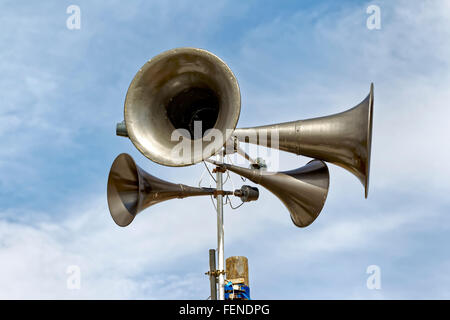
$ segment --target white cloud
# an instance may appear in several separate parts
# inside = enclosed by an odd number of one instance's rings
[[[112,223],[103,197],[61,210],[56,218],[36,212],[34,216],[24,220],[2,219],[0,225],[0,298],[89,299],[155,298],[166,299],[206,299],[208,295],[208,278],[202,274],[208,270],[208,248],[215,248],[215,213],[208,199],[204,198],[171,201],[154,206],[141,213],[128,228],[120,228]],[[410,247],[411,237],[421,234],[425,230],[438,229],[435,222],[428,224],[423,221],[447,221],[445,212],[433,207],[429,212],[415,202],[414,210],[403,205],[380,214],[371,214],[360,210],[352,204],[347,204],[338,210],[328,206],[313,225],[305,229],[295,228],[290,221],[287,210],[265,191],[257,204],[248,204],[235,213],[226,207],[225,231],[226,255],[245,255],[249,257],[253,294],[255,298],[270,298],[274,291],[281,291],[286,277],[292,279],[288,291],[278,297],[341,297],[376,297],[375,293],[364,289],[366,252],[387,272],[386,259],[380,252],[386,252],[399,258],[408,258],[413,252]],[[81,268],[81,290],[68,290],[66,268],[75,264]],[[358,256],[345,283],[331,277],[332,273],[339,274],[348,256]],[[298,290],[297,286],[308,285],[307,276],[321,276],[323,281],[317,280],[317,286],[327,290],[322,292]],[[381,293],[385,298],[408,297],[405,293],[385,290]],[[317,272],[307,270],[321,266]],[[391,242],[401,234],[403,239]],[[347,295],[357,289],[357,295]],[[263,283],[273,287],[269,291]],[[10,211],[6,216],[14,217]],[[336,286],[343,286],[340,292]]]
[[[299,230],[292,225],[287,211],[275,197],[261,188],[261,199],[236,211],[226,210],[225,229],[226,255],[248,255],[250,263],[252,294],[258,298],[390,298],[427,297],[428,292],[438,298],[449,297],[448,278],[443,274],[449,264],[443,242],[434,238],[441,234],[445,241],[448,184],[444,183],[450,176],[445,160],[450,155],[444,138],[449,136],[448,125],[450,33],[448,2],[404,2],[382,2],[382,29],[376,32],[365,29],[365,8],[359,7],[332,12],[320,7],[316,13],[305,12],[277,18],[252,30],[246,30],[241,38],[242,48],[231,61],[239,78],[243,95],[241,126],[286,121],[342,111],[363,99],[371,80],[375,82],[375,113],[371,189],[368,200],[362,200],[362,187],[357,179],[341,169],[330,165],[331,181],[329,196],[323,212],[311,227]],[[0,298],[207,298],[209,288],[206,276],[209,249],[216,246],[215,217],[210,200],[205,198],[172,201],[155,206],[138,216],[131,226],[122,229],[114,225],[106,207],[106,200],[102,190],[95,193],[98,197],[73,205],[86,196],[84,190],[66,198],[59,212],[30,211],[18,208],[0,209]],[[2,52],[2,65],[13,77],[4,77],[0,83],[6,103],[0,113],[2,141],[13,138],[0,152],[1,182],[5,188],[26,190],[40,187],[28,182],[39,180],[39,170],[30,166],[29,151],[47,145],[50,137],[70,146],[81,125],[78,120],[97,121],[101,115],[121,106],[104,105],[92,120],[86,110],[79,112],[47,103],[61,88],[58,70],[27,69],[24,58],[32,50],[27,43],[28,38],[39,33],[42,18],[23,16],[21,20],[8,19],[8,24],[19,24],[19,38],[11,50]],[[193,19],[186,26],[185,33],[208,28],[192,40],[201,44],[217,28],[209,28],[221,14],[224,2],[208,11],[192,9],[186,19]],[[382,265],[383,292],[369,292],[365,287],[365,267],[373,263]],[[81,60],[89,46],[89,36],[84,41],[74,39],[49,50],[53,57],[73,47]],[[70,265],[80,265],[82,278],[82,290],[66,289],[66,268]],[[169,171],[149,165],[158,174],[166,174],[186,184],[193,180],[184,173],[199,173],[199,168]],[[169,27],[173,15],[166,3],[155,5],[160,13],[157,32]],[[307,160],[291,155],[283,155],[282,169],[290,169],[304,164]],[[154,40],[159,47],[185,39],[173,28],[166,39]],[[112,12],[121,22],[132,21],[138,11],[132,10],[122,16],[111,7]],[[143,36],[132,34],[129,39],[138,48]],[[88,74],[82,73],[78,90],[83,91]],[[424,280],[408,283],[408,277],[415,277],[425,272]],[[191,6],[183,2],[178,17]],[[426,253],[414,239],[421,236]],[[14,40],[4,33],[1,42]],[[426,264],[427,257],[436,264],[432,268]],[[23,56],[14,59],[15,52],[23,52]],[[405,261],[414,266],[404,268]],[[439,275],[429,276],[432,269]],[[68,35],[61,32],[59,40]],[[247,9],[240,7],[240,15]]]

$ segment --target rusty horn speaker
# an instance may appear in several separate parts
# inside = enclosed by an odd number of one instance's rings
[[[253,182],[259,184],[267,189],[279,198],[288,209],[293,223],[298,227],[305,227],[311,224],[317,218],[323,207],[328,193],[329,183],[329,173],[327,165],[322,160],[312,160],[304,166],[294,170],[281,172],[269,172],[257,169],[249,169],[233,165],[220,163],[212,159],[207,161],[247,178]]]
[[[141,153],[154,162],[168,166],[187,166],[206,159],[219,151],[231,135],[236,126],[240,112],[240,92],[237,80],[231,70],[220,58],[205,50],[194,48],[177,48],[162,53],[149,60],[137,73],[131,83],[127,92],[124,109],[124,122],[117,125],[117,135],[127,136]],[[181,139],[190,147],[182,150],[190,152],[176,152]]]
[[[113,219],[117,225],[124,227],[130,224],[138,213],[147,208],[158,203],[171,199],[205,195],[213,195],[215,190],[211,188],[200,188],[192,187],[181,184],[175,184],[156,178],[137,166],[132,157],[122,152],[114,161],[111,167],[108,179],[107,190],[107,197],[109,210]]]
[[[335,164],[344,168],[355,175],[361,182],[365,189],[365,195],[367,199],[369,184],[370,158],[372,134],[373,108],[374,99],[373,84],[371,84],[370,92],[366,98],[356,106],[342,113],[316,118],[250,128],[236,129],[233,135],[243,142],[259,144],[264,146],[277,148],[281,150],[322,160]],[[271,131],[275,131],[278,135],[278,145],[271,145]]]

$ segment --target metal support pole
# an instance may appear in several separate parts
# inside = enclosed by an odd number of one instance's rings
[[[218,167],[216,169],[216,187],[218,192],[217,199],[217,227],[218,247],[217,246],[218,255],[218,300],[225,300],[224,287],[225,281],[224,274],[225,270],[224,265],[224,236],[223,213],[223,195],[219,192],[223,190],[223,169]]]
[[[209,261],[210,269],[209,276],[210,278],[211,300],[217,300],[217,287],[216,268],[216,257],[215,250],[210,248],[209,253]]]

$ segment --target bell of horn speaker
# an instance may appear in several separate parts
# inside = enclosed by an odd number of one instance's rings
[[[125,128],[121,128],[120,135],[127,135],[140,152],[154,162],[168,166],[184,166],[193,164],[208,158],[219,151],[231,135],[236,126],[240,112],[240,92],[237,80],[231,70],[220,58],[205,50],[194,48],[177,48],[162,53],[149,60],[136,74],[130,85],[125,99],[124,116]],[[184,148],[179,152],[173,152],[183,138],[190,148]],[[220,131],[220,135],[215,134],[210,128]],[[177,135],[173,135],[177,128]]]
[[[304,166],[294,170],[279,172],[269,172],[257,169],[249,169],[233,165],[220,163],[213,160],[208,161],[244,177],[264,187],[279,198],[288,209],[293,223],[298,227],[305,227],[311,224],[319,215],[325,203],[327,197],[329,186],[329,173],[327,165],[322,160],[312,160]]]
[[[184,185],[171,183],[157,178],[151,175],[136,165],[132,157],[128,154],[122,153],[114,160],[109,173],[107,188],[107,197],[109,210],[113,219],[117,225],[124,227],[130,224],[138,213],[147,208],[158,203],[171,199],[205,195],[213,195],[215,190],[211,188],[197,188]]]
[[[281,150],[322,160],[341,166],[356,176],[364,186],[366,199],[368,195],[372,130],[374,94],[371,83],[370,92],[366,98],[356,106],[344,112],[323,117],[249,128],[235,129],[233,135],[243,142],[253,143],[269,147],[274,147]],[[271,145],[272,135],[271,131],[276,131],[278,135],[278,145]]]

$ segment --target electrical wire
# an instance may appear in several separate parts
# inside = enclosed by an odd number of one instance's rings
[[[211,194],[210,198],[212,202],[213,206],[215,210],[216,213],[217,211],[217,207],[215,203],[214,202],[213,196]]]
[[[224,204],[229,204],[230,208],[234,210],[239,208],[240,207],[244,204],[244,202],[240,202],[242,203],[235,207],[234,207],[231,199],[227,194],[226,199],[226,203]],[[232,190],[235,190],[235,188],[233,180],[230,175],[228,170],[227,169],[227,174],[230,179],[230,180],[232,184]],[[232,165],[233,163],[233,162],[231,158],[227,154],[227,158]],[[240,176],[241,178],[242,180],[242,176]],[[243,181],[245,182],[244,178]]]
[[[203,163],[205,166],[209,174],[214,181],[215,182],[217,183],[216,179],[214,177],[210,171],[205,161],[203,161]]]
[[[242,201],[241,204],[240,203],[237,207],[233,207],[231,200],[230,199],[229,204],[232,210],[233,208],[233,210],[237,209],[242,206],[245,202]]]
[[[230,176],[228,173],[228,170],[227,172],[226,170],[227,174],[225,181],[224,180],[223,185],[225,185],[225,183],[229,180]]]
[[[203,180],[204,175],[206,172],[206,170],[204,169],[200,177],[200,179],[198,183],[198,187],[201,187],[201,183]]]
[[[235,190],[235,186],[232,178],[231,177],[230,172],[229,174],[229,170],[226,170],[227,177],[226,181],[229,180],[230,180],[232,185],[232,189],[233,191]],[[232,163],[232,161],[230,157],[229,156],[228,154],[227,156],[226,156],[228,160]]]
[[[244,204],[244,202],[241,202],[238,206],[234,207],[231,198],[227,194],[225,197],[225,201],[224,205],[229,205],[232,210],[236,210]],[[229,170],[226,170],[226,178],[224,182],[223,183],[224,186],[227,181],[230,181],[232,185],[232,190],[235,190],[235,188],[233,180],[230,175]],[[203,161],[206,170],[215,183],[217,183],[217,181],[214,177],[210,170],[205,161]],[[217,211],[217,207],[214,200],[213,196],[211,194],[210,198],[215,211]],[[205,175],[205,169],[202,174],[199,182],[199,186],[201,186],[201,183],[203,179],[204,173]],[[233,162],[229,156],[230,155],[226,155],[226,157],[231,164],[233,164]],[[246,179],[241,176],[240,177],[245,183]]]
[[[216,180],[210,171],[205,161],[203,161],[205,168],[200,178],[200,180],[198,184],[199,187],[201,187],[201,183],[203,179],[203,177],[206,171],[209,173],[210,178],[214,180],[215,183],[216,181]],[[210,194],[210,198],[213,205],[215,211],[217,211],[217,207],[214,202],[213,196],[211,195]],[[211,184],[208,186],[211,187]]]

